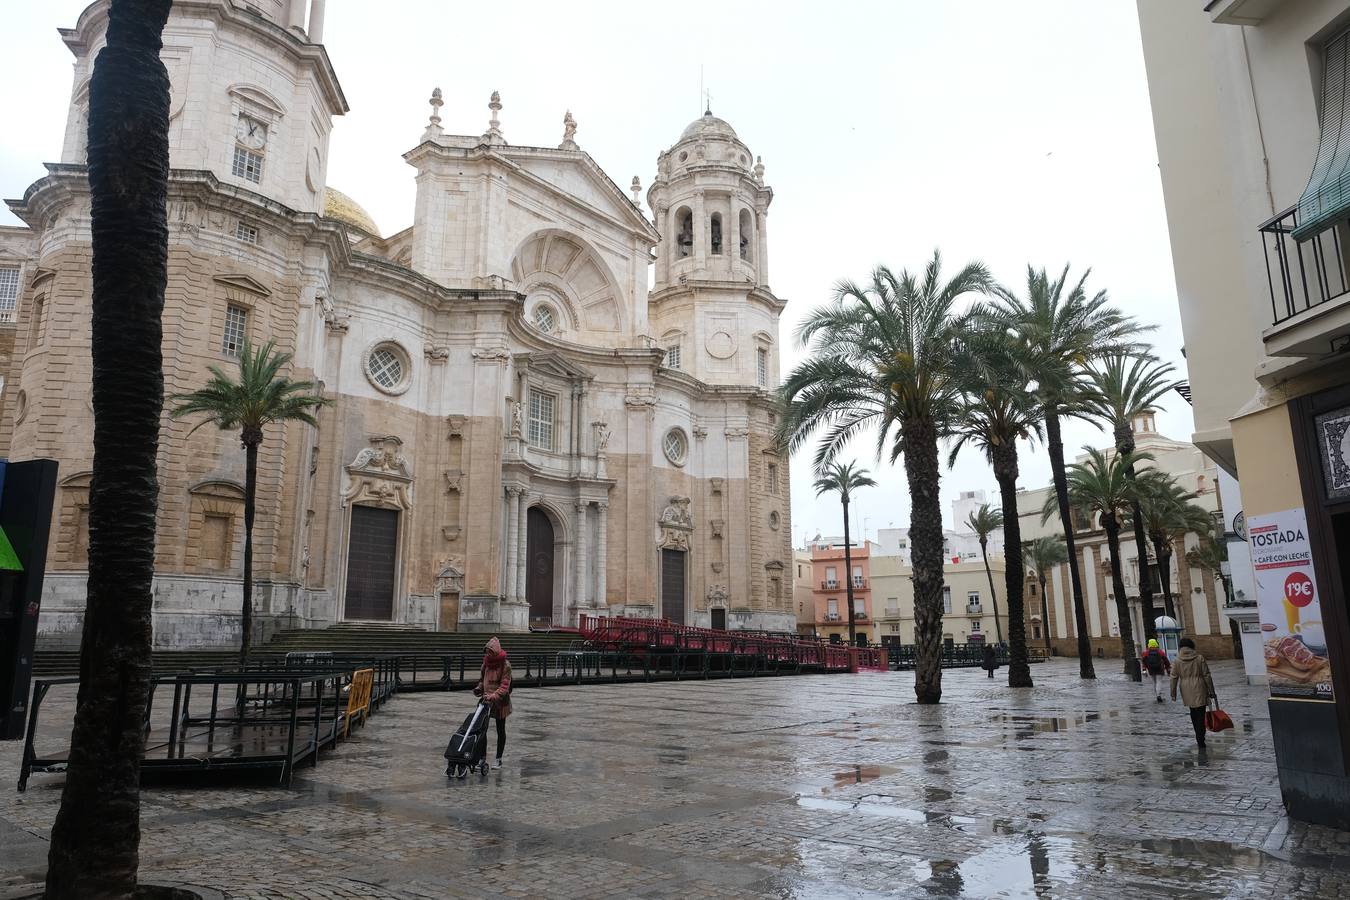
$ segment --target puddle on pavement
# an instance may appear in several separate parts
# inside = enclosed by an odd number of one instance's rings
[[[942,812],[921,810],[903,806],[897,798],[880,794],[870,794],[852,801],[810,797],[797,797],[797,805],[802,808],[837,812],[854,812],[864,815],[902,820],[916,824],[931,825],[953,828],[971,833],[977,833],[981,823],[979,819]]]
[[[1042,716],[1012,713],[996,713],[989,716],[989,721],[1011,726],[1017,738],[1031,737],[1039,733],[1052,733],[1072,731],[1102,719],[1117,718],[1120,714],[1119,710],[1108,710],[1100,713],[1096,712],[1085,713],[1075,716]]]
[[[834,787],[838,788],[851,784],[861,784],[875,780],[883,776],[898,773],[900,769],[888,766],[874,765],[865,766],[858,765],[833,775]]]

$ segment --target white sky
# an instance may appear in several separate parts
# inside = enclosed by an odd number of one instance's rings
[[[337,121],[330,151],[329,182],[364,204],[386,235],[412,223],[414,171],[399,158],[421,136],[432,86],[444,89],[443,128],[474,135],[486,129],[488,94],[502,92],[502,127],[508,142],[551,146],[561,139],[563,111],[570,109],[579,124],[577,140],[625,191],[634,173],[649,186],[657,157],[699,113],[700,67],[716,114],[728,120],[763,163],[776,196],[768,221],[771,288],[790,302],[783,320],[784,373],[797,357],[794,326],[843,276],[863,280],[875,264],[917,268],[939,247],[952,271],[968,259],[981,259],[1003,281],[1022,288],[1026,264],[1093,269],[1092,290],[1105,287],[1122,308],[1157,326],[1158,355],[1181,366],[1181,333],[1134,2],[1127,0],[814,2],[550,3],[546,2],[445,3],[441,0],[329,1],[325,42],[353,111]],[[59,155],[71,85],[71,59],[55,28],[74,24],[85,0],[2,1],[6,51],[1,57],[0,195],[17,198]],[[881,485],[855,498],[856,529],[908,524],[909,502],[902,468],[876,464],[867,441],[857,451]],[[792,466],[794,546],[808,533],[841,531],[838,502],[814,497],[807,451]],[[996,484],[981,456],[969,451],[943,479],[944,517],[957,491],[982,487],[996,503]],[[1184,402],[1173,394],[1158,420],[1164,435],[1188,440],[1194,423]],[[1023,452],[1021,485],[1032,489],[1049,482],[1046,454]],[[1110,441],[1088,425],[1066,425],[1066,451]],[[5,209],[0,224],[18,224]]]

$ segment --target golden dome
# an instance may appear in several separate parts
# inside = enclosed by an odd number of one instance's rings
[[[380,233],[376,224],[367,211],[347,195],[331,187],[326,187],[324,193],[323,216],[337,220],[376,237],[380,237]]]

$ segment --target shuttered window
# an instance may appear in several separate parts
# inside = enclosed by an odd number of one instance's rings
[[[1324,44],[1324,67],[1323,72],[1320,138],[1312,172],[1297,208],[1297,227],[1292,231],[1295,240],[1303,240],[1326,229],[1341,219],[1350,216],[1350,110],[1346,110],[1350,95],[1347,89],[1347,67],[1350,63],[1350,31],[1346,31]]]

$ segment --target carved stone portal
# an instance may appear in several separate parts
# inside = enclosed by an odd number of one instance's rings
[[[688,551],[690,547],[690,536],[693,529],[693,524],[689,497],[671,496],[668,504],[663,510],[658,520],[658,524],[661,530],[659,545],[662,549],[667,549]]]
[[[357,503],[406,510],[411,509],[411,486],[412,478],[409,465],[401,450],[402,440],[395,435],[373,435],[368,438],[370,445],[358,453],[353,462],[345,467],[347,484],[343,494],[343,506]]]

